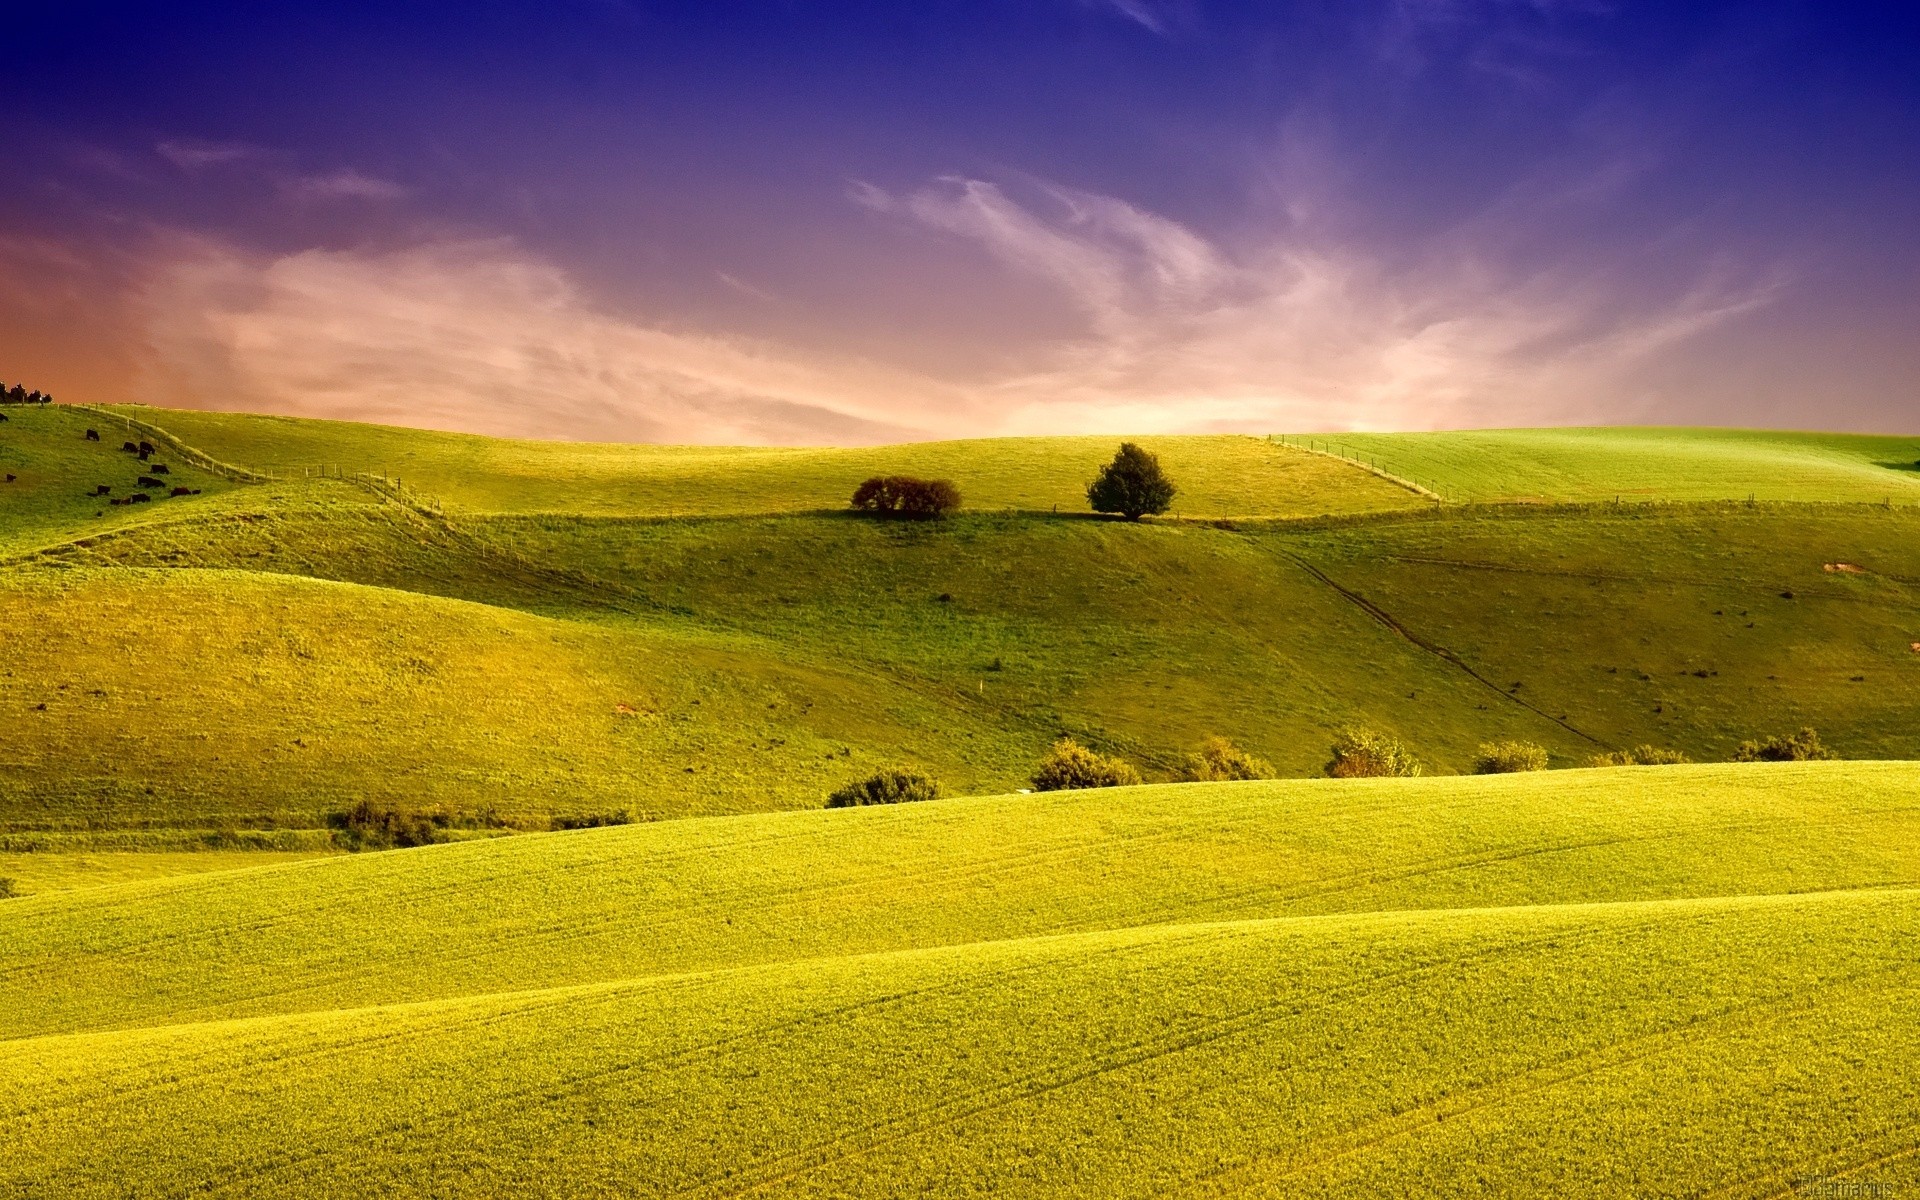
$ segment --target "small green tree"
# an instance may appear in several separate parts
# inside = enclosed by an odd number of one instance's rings
[[[1055,742],[1030,781],[1038,792],[1137,785],[1142,781],[1135,768],[1124,760],[1100,754],[1081,746],[1071,738],[1062,738]]]
[[[1145,515],[1165,513],[1178,490],[1161,469],[1157,456],[1129,441],[1121,445],[1113,460],[1101,469],[1099,476],[1087,485],[1086,494],[1092,508],[1095,512],[1120,514],[1135,522]]]
[[[1242,750],[1225,737],[1210,737],[1197,753],[1190,757],[1183,772],[1183,778],[1188,781],[1240,781],[1273,779],[1277,774],[1269,763]]]
[[[1325,774],[1334,778],[1397,777],[1415,777],[1423,774],[1424,767],[1401,742],[1391,736],[1369,729],[1351,728],[1343,731],[1333,745],[1331,761],[1326,765]]]
[[[1481,744],[1474,760],[1474,772],[1481,775],[1543,771],[1548,767],[1549,751],[1535,743],[1511,740]]]
[[[1595,767],[1673,765],[1685,764],[1693,761],[1684,752],[1644,744],[1630,749],[1596,755],[1589,758],[1589,765]]]
[[[935,780],[919,772],[905,768],[890,768],[878,772],[864,779],[850,782],[830,794],[827,803],[828,808],[839,808],[934,800],[940,797],[940,787]]]
[[[1739,763],[1833,760],[1839,757],[1824,745],[1816,731],[1810,727],[1804,727],[1795,734],[1770,736],[1760,741],[1747,740],[1741,743],[1732,760]]]

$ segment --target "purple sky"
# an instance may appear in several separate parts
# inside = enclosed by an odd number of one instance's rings
[[[1920,20],[1910,5],[1606,3],[1602,0],[1393,0],[1288,4],[1153,0],[926,0],[917,4],[610,0],[330,5],[23,0],[0,12],[11,98],[0,110],[0,375],[72,400],[121,400],[320,415],[506,434],[638,441],[848,442],[1011,433],[1392,429],[1588,423],[1711,424],[1920,432]]]

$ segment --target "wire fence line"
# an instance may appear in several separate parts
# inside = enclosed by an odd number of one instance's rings
[[[71,405],[72,410],[94,416],[111,425],[116,422],[124,433],[139,436],[158,447],[163,446],[175,457],[203,471],[236,482],[251,483],[264,482],[267,478],[258,471],[221,461],[183,442],[174,435],[163,429],[125,414],[90,405]]]
[[[1393,465],[1379,459],[1377,455],[1361,451],[1326,438],[1303,435],[1273,434],[1268,437],[1269,442],[1290,448],[1323,455],[1341,460],[1423,495],[1448,503],[1460,503],[1465,501],[1460,494],[1438,480],[1420,477],[1410,472],[1395,469]]]

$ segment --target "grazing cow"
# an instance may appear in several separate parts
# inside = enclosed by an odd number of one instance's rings
[[[16,480],[17,476],[11,473],[5,474],[5,482],[10,484]]]
[[[128,497],[128,503],[146,503],[151,501],[151,497],[144,493],[136,493]]]
[[[165,485],[159,479],[146,475],[141,475],[137,481],[137,486],[144,487],[159,488]]]
[[[172,488],[169,494],[173,497],[184,496],[194,494],[193,490],[185,487],[177,486]]]
[[[108,485],[96,485],[94,496],[101,496],[109,495],[113,489]]]
[[[98,431],[90,428],[85,431],[85,440],[93,442],[98,442],[101,440]]]
[[[138,452],[144,456],[153,454],[156,448],[149,442],[143,440],[138,443]]]
[[[150,473],[157,475],[163,475],[170,474],[169,468],[166,464],[158,463],[154,463],[149,466]]]
[[[108,502],[113,506],[122,506],[128,502],[122,498],[113,498]]]
[[[138,453],[138,446],[132,441],[123,442],[122,451],[130,453]]]

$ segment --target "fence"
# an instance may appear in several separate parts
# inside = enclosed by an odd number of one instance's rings
[[[159,446],[165,446],[171,455],[201,470],[235,482],[263,482],[267,478],[259,472],[220,461],[184,443],[165,430],[122,413],[87,405],[71,405],[72,410],[94,416],[110,426],[116,423],[129,435],[136,435]]]
[[[1419,493],[1443,502],[1458,503],[1464,499],[1439,481],[1395,469],[1391,464],[1382,462],[1376,455],[1360,451],[1323,437],[1278,434],[1269,436],[1267,441],[1290,448],[1323,455],[1341,460]]]

